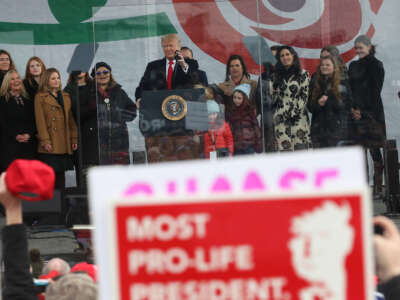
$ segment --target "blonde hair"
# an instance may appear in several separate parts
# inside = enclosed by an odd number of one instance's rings
[[[205,95],[207,100],[215,99],[215,97],[213,89],[209,87],[206,87],[205,90]]]
[[[5,75],[2,84],[0,88],[0,96],[5,98],[6,101],[8,101],[12,95],[11,96],[10,89],[10,83],[12,75],[15,73],[20,77],[19,73],[14,69],[11,70],[9,70]],[[21,95],[25,98],[29,98],[28,94],[25,89],[25,88],[21,81]]]
[[[166,34],[168,35],[164,35],[161,39],[161,45],[165,42],[167,42],[175,40],[176,40],[180,49],[181,45],[181,42],[178,35],[176,34]]]
[[[206,88],[203,84],[197,83],[193,85],[193,89],[202,89]]]
[[[50,68],[46,70],[45,70],[42,75],[40,80],[39,87],[39,92],[51,92],[51,87],[50,89],[49,82],[50,78],[53,73],[57,73],[61,79],[61,77],[60,74],[58,70],[54,68]],[[61,82],[60,80],[60,85],[58,89],[59,90],[61,90],[62,89]]]
[[[41,66],[41,72],[40,76],[41,78],[43,74],[46,69],[46,67],[42,60],[38,57],[36,56],[34,56],[30,58],[27,63],[25,73],[25,79],[32,83],[32,80],[34,80],[34,78],[30,71],[30,65],[32,61],[37,61]]]

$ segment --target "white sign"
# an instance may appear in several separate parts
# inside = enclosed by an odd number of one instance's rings
[[[113,268],[108,259],[111,254],[106,251],[113,242],[111,236],[114,224],[110,224],[110,213],[115,199],[119,199],[129,205],[133,200],[144,203],[152,198],[156,198],[162,203],[170,203],[171,199],[180,198],[190,202],[190,198],[212,198],[232,195],[236,197],[262,194],[266,197],[309,195],[325,193],[337,194],[339,190],[366,190],[365,173],[365,162],[363,150],[355,147],[329,150],[311,151],[266,155],[211,161],[204,160],[185,162],[167,163],[144,166],[118,167],[120,166],[95,168],[89,172],[89,195],[94,224],[96,228],[95,234],[96,256],[100,272],[100,282],[106,282],[112,272]],[[101,299],[112,299],[112,294],[107,284],[100,284]]]

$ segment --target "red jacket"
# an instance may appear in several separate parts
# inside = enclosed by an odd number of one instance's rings
[[[232,155],[234,147],[233,144],[233,139],[231,131],[229,126],[227,122],[224,122],[223,126],[218,127],[214,129],[209,129],[207,133],[205,133],[204,140],[204,149],[205,157],[208,158],[210,157],[210,152],[215,151],[222,148],[228,148],[230,155]],[[215,144],[215,149],[214,147]]]

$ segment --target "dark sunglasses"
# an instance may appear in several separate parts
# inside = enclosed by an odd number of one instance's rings
[[[104,72],[97,71],[99,72],[96,72],[96,75],[100,76],[102,74],[106,75],[110,73],[110,71],[106,70],[102,71]]]

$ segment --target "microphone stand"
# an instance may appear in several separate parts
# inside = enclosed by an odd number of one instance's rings
[[[78,129],[78,147],[77,151],[78,155],[78,163],[76,171],[77,185],[78,187],[82,187],[84,180],[83,182],[82,173],[83,164],[82,151],[82,139],[81,128],[80,99],[79,90],[79,86],[78,82],[80,78],[76,77],[74,82],[75,84],[76,104],[76,121]]]

